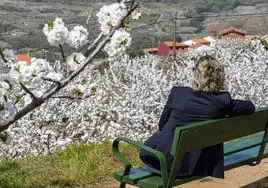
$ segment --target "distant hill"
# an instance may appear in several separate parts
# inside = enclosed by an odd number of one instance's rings
[[[268,0],[187,0],[142,0],[140,10],[143,14],[142,18],[138,21],[131,23],[131,27],[136,28],[132,32],[134,39],[133,49],[130,52],[135,55],[141,53],[143,48],[156,46],[158,42],[165,40],[172,40],[173,24],[171,20],[177,12],[179,17],[194,17],[196,18],[180,19],[177,23],[177,38],[183,38],[190,34],[202,35],[207,26],[215,24],[228,24],[244,31],[249,34],[267,34],[268,26],[267,21],[268,15],[264,15],[233,17],[208,17],[208,15],[222,14],[220,15],[232,14],[268,12]],[[92,38],[98,34],[98,24],[95,15],[98,9],[105,4],[117,1],[105,0],[14,0],[0,0],[0,40],[9,43],[16,49],[20,49],[26,47],[51,50],[42,33],[42,27],[47,20],[57,16],[63,18],[66,23],[71,26],[75,23],[85,24],[89,13],[92,12],[92,15],[88,25]],[[157,24],[151,24],[156,22],[161,22]],[[148,25],[149,26],[141,27],[141,26]]]

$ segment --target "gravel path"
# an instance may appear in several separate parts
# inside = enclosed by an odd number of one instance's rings
[[[183,185],[178,186],[175,188],[237,188],[241,187],[246,188],[268,188],[268,159],[264,159],[259,165],[255,166],[247,166],[247,165],[237,168],[226,171],[225,172],[225,180],[208,177],[203,179],[190,182]],[[109,185],[105,186],[102,185],[101,187],[106,188],[118,188],[119,186],[118,182],[112,181],[114,182],[109,182]],[[127,188],[135,188],[135,186],[127,186]]]

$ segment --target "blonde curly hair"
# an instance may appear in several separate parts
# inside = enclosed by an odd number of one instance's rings
[[[210,92],[215,93],[213,92],[218,92],[222,91],[226,89],[225,82],[225,77],[224,68],[220,62],[215,58],[209,55],[205,55],[205,56],[200,57],[193,71],[194,78],[193,80],[193,84],[192,86],[195,91]]]

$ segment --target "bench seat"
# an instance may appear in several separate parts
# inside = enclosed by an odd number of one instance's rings
[[[129,175],[125,176],[123,176],[123,171],[122,171],[115,173],[115,178],[116,180],[124,182],[128,184],[134,185],[138,185],[141,187],[142,187],[163,188],[163,182],[162,177],[153,172],[151,169],[145,166],[141,166],[143,167],[134,168],[130,170]],[[201,177],[191,177],[189,178],[180,179],[180,178],[175,179],[175,185],[179,185],[187,182],[192,181],[196,179],[198,179]]]
[[[224,144],[224,153],[225,157],[224,158],[225,170],[226,170],[237,167],[243,165],[251,163],[257,160],[264,133],[265,132],[262,132],[255,134],[242,138],[231,141]],[[266,146],[264,150],[263,157],[264,158],[268,157],[268,146],[266,143]],[[266,142],[267,144],[267,139]]]

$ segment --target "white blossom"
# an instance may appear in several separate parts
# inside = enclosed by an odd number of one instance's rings
[[[81,26],[75,26],[69,33],[68,39],[67,43],[72,47],[77,49],[78,48],[83,46],[87,43],[88,35],[89,34],[87,30],[87,29],[80,25]]]
[[[110,42],[105,46],[104,51],[108,54],[110,59],[114,58],[114,57],[123,55],[127,48],[131,45],[132,39],[131,35],[125,30],[121,28],[121,29],[115,31],[115,32],[112,37]]]
[[[6,94],[10,88],[11,87],[9,83],[5,81],[1,80],[0,81],[0,96],[2,96],[6,95]]]
[[[8,122],[12,120],[14,119],[12,118],[14,118],[17,111],[17,110],[14,105],[14,104],[9,101],[5,102],[4,101],[3,108],[5,109],[1,109],[0,112],[0,124]]]
[[[135,20],[137,20],[141,18],[142,14],[139,12],[135,10],[136,11],[133,11],[132,15],[132,19]]]
[[[77,69],[79,67],[85,62],[86,58],[82,53],[77,53],[75,52],[73,53],[67,57],[67,61],[66,59],[69,69],[69,70],[73,71]]]
[[[4,58],[8,61],[6,66],[9,67],[10,67],[12,63],[16,60],[16,57],[12,49],[7,48],[6,47],[3,51]]]
[[[63,78],[63,75],[61,73],[53,72],[49,72],[45,77],[45,78],[49,78],[54,80],[59,81]]]
[[[69,32],[61,18],[56,18],[56,19],[51,21],[44,26],[43,31],[46,36],[48,41],[51,46],[57,46],[66,44],[66,43],[68,39],[68,34]]]
[[[127,9],[124,3],[113,3],[115,4],[107,5],[103,6],[97,14],[98,20],[101,26],[100,27],[101,30],[104,34],[108,34],[113,27],[117,25],[118,25],[121,20],[127,13]]]

